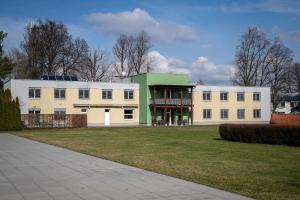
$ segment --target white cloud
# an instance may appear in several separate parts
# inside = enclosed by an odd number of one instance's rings
[[[208,59],[208,58],[200,56],[201,57],[198,57],[196,61],[192,63],[191,68],[191,72],[193,80],[200,80],[204,81],[205,84],[229,84],[229,81],[232,76],[234,72],[234,68],[233,65],[216,64]]]
[[[162,55],[157,51],[153,51],[149,53],[150,58],[154,61],[151,63],[151,67],[154,72],[175,73],[181,73],[188,74],[190,77],[192,82],[196,82],[198,80],[203,80],[205,84],[212,85],[226,85],[230,84],[230,79],[234,71],[234,67],[231,65],[220,65],[216,64],[205,57],[201,56],[197,58],[195,62],[188,64],[181,60],[173,57],[168,58]]]
[[[161,42],[172,42],[178,40],[196,40],[198,36],[196,32],[192,27],[184,25],[177,24],[172,22],[166,22],[158,21],[151,16],[149,14],[147,11],[137,8],[132,11],[127,11],[116,13],[94,13],[90,14],[86,17],[87,21],[91,23],[97,31],[110,35],[131,34],[133,35],[136,34],[142,30],[146,31],[151,37],[153,40]]]

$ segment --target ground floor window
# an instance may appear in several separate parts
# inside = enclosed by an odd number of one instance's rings
[[[124,119],[133,119],[133,112],[134,114],[133,110],[134,109],[124,109]]]
[[[211,109],[203,109],[203,118],[206,119],[210,119],[211,117]]]
[[[261,110],[259,109],[254,109],[253,112],[253,117],[256,118],[261,118]]]
[[[238,109],[237,112],[237,118],[240,119],[245,119],[245,109]]]
[[[228,119],[228,109],[221,109],[220,116],[221,114],[221,119]]]
[[[65,119],[66,109],[64,108],[55,108],[54,111],[54,119],[57,120],[64,120]]]
[[[32,108],[33,109],[29,109],[28,112],[30,114],[40,114],[40,109]]]

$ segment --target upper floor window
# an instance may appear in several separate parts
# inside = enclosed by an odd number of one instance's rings
[[[124,90],[124,99],[133,99],[134,97],[134,91],[132,90]]]
[[[238,92],[237,95],[237,101],[244,101],[244,95],[245,97],[244,92]]]
[[[204,91],[203,94],[203,100],[207,101],[211,100],[211,92],[209,91]]]
[[[258,92],[254,92],[253,95],[253,101],[260,101],[260,93]]]
[[[238,109],[237,112],[237,118],[240,119],[245,119],[245,109]]]
[[[41,89],[39,88],[29,88],[29,98],[40,98],[40,95],[41,91],[40,93]]]
[[[102,90],[102,99],[112,99],[112,90]]]
[[[79,99],[88,99],[89,97],[89,89],[79,89]]]
[[[211,114],[211,109],[203,109],[203,118],[206,119],[210,119],[212,117]]]
[[[221,119],[228,119],[228,109],[221,109],[220,116],[221,114]]]
[[[261,118],[261,109],[254,109],[253,112],[253,117],[256,118]]]
[[[65,99],[65,89],[63,88],[55,88],[54,93],[55,98],[58,99]]]
[[[223,101],[228,100],[228,92],[221,92],[220,95],[220,100],[222,100]]]

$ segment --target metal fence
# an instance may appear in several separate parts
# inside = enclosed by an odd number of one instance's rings
[[[191,105],[191,99],[184,98],[182,99],[167,99],[159,98],[155,99],[151,98],[150,100],[150,104],[154,104],[154,103],[158,105]]]
[[[24,128],[74,128],[87,127],[87,116],[84,114],[68,114],[64,115],[44,114],[22,114],[21,117],[22,124]]]

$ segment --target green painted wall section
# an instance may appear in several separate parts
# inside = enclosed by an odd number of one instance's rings
[[[189,79],[188,75],[184,74],[178,74],[158,73],[146,73],[137,75],[131,77],[131,82],[138,83],[139,83],[140,87],[139,91],[140,93],[139,105],[140,113],[139,112],[140,120],[139,118],[140,123],[145,124],[150,124],[151,122],[151,113],[149,105],[151,96],[150,92],[149,85],[161,84],[162,85],[188,85],[189,83]]]

